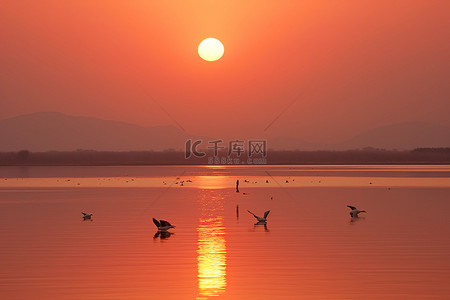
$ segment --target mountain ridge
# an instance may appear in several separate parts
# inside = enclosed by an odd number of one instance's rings
[[[88,150],[111,151],[139,151],[146,150],[161,151],[170,149],[184,151],[186,140],[213,140],[208,137],[194,135],[186,132],[172,125],[145,126],[114,120],[108,120],[86,116],[74,116],[57,112],[39,112],[26,114],[0,120],[0,151],[17,151],[21,150],[38,151],[72,151],[81,149]],[[267,138],[269,149],[278,150],[338,150],[359,149],[369,147],[375,148],[405,150],[423,147],[450,147],[450,127],[424,122],[412,121],[385,125],[366,130],[346,140],[334,144],[318,143],[312,143],[293,136],[278,136]]]

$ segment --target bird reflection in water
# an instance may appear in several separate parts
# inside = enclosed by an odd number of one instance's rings
[[[254,224],[254,229],[255,231],[257,227],[262,226],[264,227],[264,231],[266,232],[270,232],[270,231],[267,227],[267,222],[263,221],[260,221]]]
[[[365,220],[365,217],[361,217],[355,216],[356,217],[351,217],[349,223],[350,224],[354,224],[359,221],[364,220]]]
[[[153,238],[156,239],[158,238],[163,239],[167,239],[171,237],[171,236],[175,234],[174,233],[167,231],[157,231],[154,236]]]

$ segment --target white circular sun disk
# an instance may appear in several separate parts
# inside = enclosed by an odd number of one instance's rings
[[[219,59],[223,56],[224,52],[224,47],[222,43],[217,39],[213,38],[208,38],[206,39],[205,39],[199,44],[198,49],[198,53],[201,58],[207,61],[215,61]]]

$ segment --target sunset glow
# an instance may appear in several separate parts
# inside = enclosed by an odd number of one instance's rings
[[[0,299],[87,299],[177,300],[426,299],[450,299],[450,127],[449,0],[354,0],[228,1],[0,0]]]
[[[396,0],[394,9],[390,1],[233,1],[95,1],[27,1],[4,1],[0,6],[0,17],[4,25],[0,27],[0,56],[3,78],[0,83],[2,93],[0,119],[36,112],[53,111],[78,116],[87,116],[147,126],[168,125],[176,126],[175,119],[190,134],[223,138],[257,137],[263,134],[276,137],[289,135],[291,149],[302,149],[308,142],[326,144],[347,139],[375,127],[409,121],[422,121],[450,126],[448,85],[449,71],[446,63],[449,50],[446,35],[448,1]],[[217,38],[216,42],[206,48],[199,53],[199,43],[208,38]],[[263,130],[284,110],[282,115],[267,131]],[[305,143],[292,144],[295,139]]]

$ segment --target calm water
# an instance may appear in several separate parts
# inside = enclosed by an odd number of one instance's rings
[[[252,167],[56,167],[0,168],[0,299],[376,299],[450,299],[450,166],[260,166]],[[171,235],[157,236],[152,217],[169,221],[177,227],[170,230]],[[270,209],[267,226],[257,225],[247,209],[259,215]],[[368,212],[362,218],[351,220],[347,205],[353,205]],[[93,221],[82,221],[81,211],[94,213]],[[234,192],[235,179],[240,179],[240,193]]]

